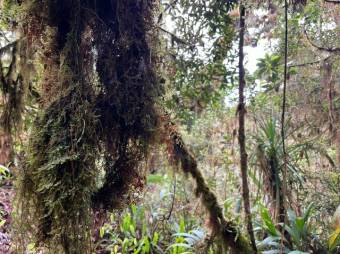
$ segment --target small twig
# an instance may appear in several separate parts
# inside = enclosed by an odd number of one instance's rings
[[[169,4],[158,16],[157,23],[157,24],[161,24],[159,23],[161,22],[163,18],[163,14],[167,12],[169,9],[174,7],[174,5],[176,5],[178,1],[179,0],[174,0],[170,3]]]
[[[166,220],[169,220],[170,219],[174,208],[176,193],[176,188],[177,182],[176,178],[176,174],[174,171],[174,179],[173,190],[172,201],[168,216],[167,216]]]
[[[188,46],[191,46],[191,44],[178,37],[178,36],[167,30],[159,26],[156,26],[156,28],[170,35],[174,41],[175,41]]]
[[[101,19],[95,11],[83,6],[81,6],[81,8],[90,13],[99,21],[105,26],[107,27],[107,25],[103,19]]]
[[[4,33],[1,29],[0,31],[0,35],[8,42],[10,42],[10,41],[5,34],[5,31]]]
[[[85,130],[86,124],[84,118],[83,120],[83,128],[80,136],[77,140],[76,142],[76,146],[81,140],[82,139],[85,132]]]
[[[335,4],[340,4],[340,1],[338,0],[324,0],[325,2]]]

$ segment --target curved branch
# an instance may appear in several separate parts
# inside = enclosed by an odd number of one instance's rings
[[[338,47],[331,47],[333,48],[323,47],[318,45],[314,42],[311,39],[308,35],[308,34],[305,28],[304,29],[304,35],[308,43],[313,47],[319,50],[319,51],[323,51],[333,53],[340,53],[340,48]]]
[[[251,254],[255,253],[247,239],[240,233],[237,225],[232,222],[225,219],[222,209],[218,203],[216,195],[211,191],[197,165],[197,163],[194,157],[189,151],[184,142],[181,136],[177,131],[175,125],[170,120],[168,116],[162,116],[160,120],[165,124],[161,128],[161,141],[166,144],[170,159],[173,165],[181,169],[186,175],[190,175],[195,180],[196,184],[195,193],[197,197],[200,197],[203,205],[207,210],[210,219],[210,223],[214,234],[220,239],[220,243],[226,248],[230,248],[232,254]]]

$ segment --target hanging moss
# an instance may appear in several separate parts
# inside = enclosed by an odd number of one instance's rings
[[[13,137],[16,131],[20,129],[22,120],[22,114],[24,110],[24,102],[25,92],[27,88],[22,76],[18,70],[20,65],[22,64],[18,53],[23,51],[23,44],[18,42],[13,42],[1,49],[0,56],[0,163],[7,165],[11,161],[13,153],[12,149]],[[9,59],[8,63],[3,63],[3,56],[7,56]]]
[[[148,153],[148,146],[153,142],[157,126],[157,117],[154,107],[161,90],[156,76],[154,56],[152,52],[155,41],[156,30],[152,30],[153,18],[153,11],[156,1],[130,1],[101,1],[97,9],[98,16],[93,18],[96,22],[93,34],[97,52],[96,70],[103,87],[98,97],[97,106],[101,118],[103,149],[106,155],[107,175],[106,180],[102,188],[95,194],[93,199],[96,205],[111,207],[115,200],[119,199],[133,185],[137,187],[142,184],[138,176],[139,172],[138,166]]]
[[[157,76],[156,39],[157,33],[153,26],[154,13],[157,8],[157,1],[115,0],[60,0],[32,1],[26,0],[20,5],[24,11],[24,21],[21,25],[25,39],[32,51],[37,50],[36,56],[44,68],[40,82],[40,112],[35,121],[30,137],[30,145],[25,166],[18,181],[17,208],[16,215],[18,239],[18,252],[24,252],[25,242],[33,234],[34,242],[54,253],[91,253],[91,213],[93,209],[119,207],[122,202],[129,200],[130,191],[143,187],[142,164],[147,156],[151,144],[168,143],[169,152],[179,164],[185,173],[191,175],[197,183],[196,195],[201,198],[209,213],[214,232],[225,246],[243,253],[251,253],[249,243],[239,234],[235,225],[225,220],[214,194],[210,191],[197,167],[194,157],[189,153],[179,135],[170,124],[170,120],[161,116],[156,106],[158,98],[163,91]],[[101,171],[105,172],[103,183],[98,186],[98,177]]]
[[[143,183],[140,173],[140,165],[147,154],[157,128],[157,117],[154,107],[159,91],[151,48],[153,44],[152,19],[155,6],[154,1],[109,1],[50,0],[48,1],[24,1],[22,5],[25,15],[22,31],[32,48],[38,49],[39,61],[44,65],[43,76],[40,82],[41,92],[41,111],[34,124],[30,139],[30,146],[26,165],[18,182],[17,209],[18,230],[32,233],[38,245],[46,247],[52,252],[71,253],[91,253],[90,225],[91,211],[99,207],[109,208],[119,206],[120,202],[129,198],[129,190],[142,187]],[[98,188],[97,181],[100,169],[105,171],[104,183]],[[97,163],[99,158],[103,158],[103,162]]]

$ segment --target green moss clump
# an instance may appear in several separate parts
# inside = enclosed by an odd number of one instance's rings
[[[52,252],[71,253],[91,253],[91,214],[93,209],[115,207],[119,206],[121,202],[129,199],[129,190],[143,187],[143,177],[140,170],[140,165],[147,156],[149,147],[154,141],[154,137],[157,130],[158,118],[154,108],[161,90],[157,79],[155,61],[151,48],[155,39],[152,32],[153,16],[157,1],[139,2],[134,0],[98,1],[63,0],[31,1],[21,2],[21,8],[25,9],[25,17],[22,22],[21,29],[30,48],[39,51],[36,55],[44,68],[40,82],[40,113],[36,119],[31,133],[27,162],[18,181],[17,207],[18,235],[23,232],[22,238],[33,236],[33,241]],[[105,171],[104,183],[98,187],[97,181],[100,171]],[[24,246],[24,241],[18,241],[18,245]],[[102,163],[95,163],[102,157]]]

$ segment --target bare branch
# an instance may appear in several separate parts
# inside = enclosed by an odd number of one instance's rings
[[[0,48],[0,54],[2,54],[7,51],[12,47],[15,47],[16,45],[19,40],[16,40],[8,44],[3,47]]]
[[[167,12],[170,8],[172,8],[177,4],[178,0],[173,0],[172,2],[168,4],[168,5],[159,15],[157,20],[157,24],[160,24],[163,18],[163,14]]]
[[[331,56],[329,56],[323,59],[313,61],[304,63],[301,63],[288,65],[288,68],[299,67],[303,67],[316,64],[321,63],[324,61],[328,60]]]
[[[325,2],[335,4],[340,4],[340,1],[338,0],[324,0]]]
[[[7,37],[4,31],[0,30],[0,35],[7,41],[5,42],[10,42],[10,41]]]
[[[178,37],[178,36],[167,30],[159,26],[155,27],[157,28],[165,33],[169,34],[171,37],[175,42],[189,46],[191,46],[191,44]]]
[[[316,43],[312,41],[308,35],[308,34],[305,28],[304,29],[304,34],[307,41],[311,46],[321,51],[323,51],[333,53],[340,53],[340,48],[336,47],[331,48],[325,47],[320,46],[316,44]]]

